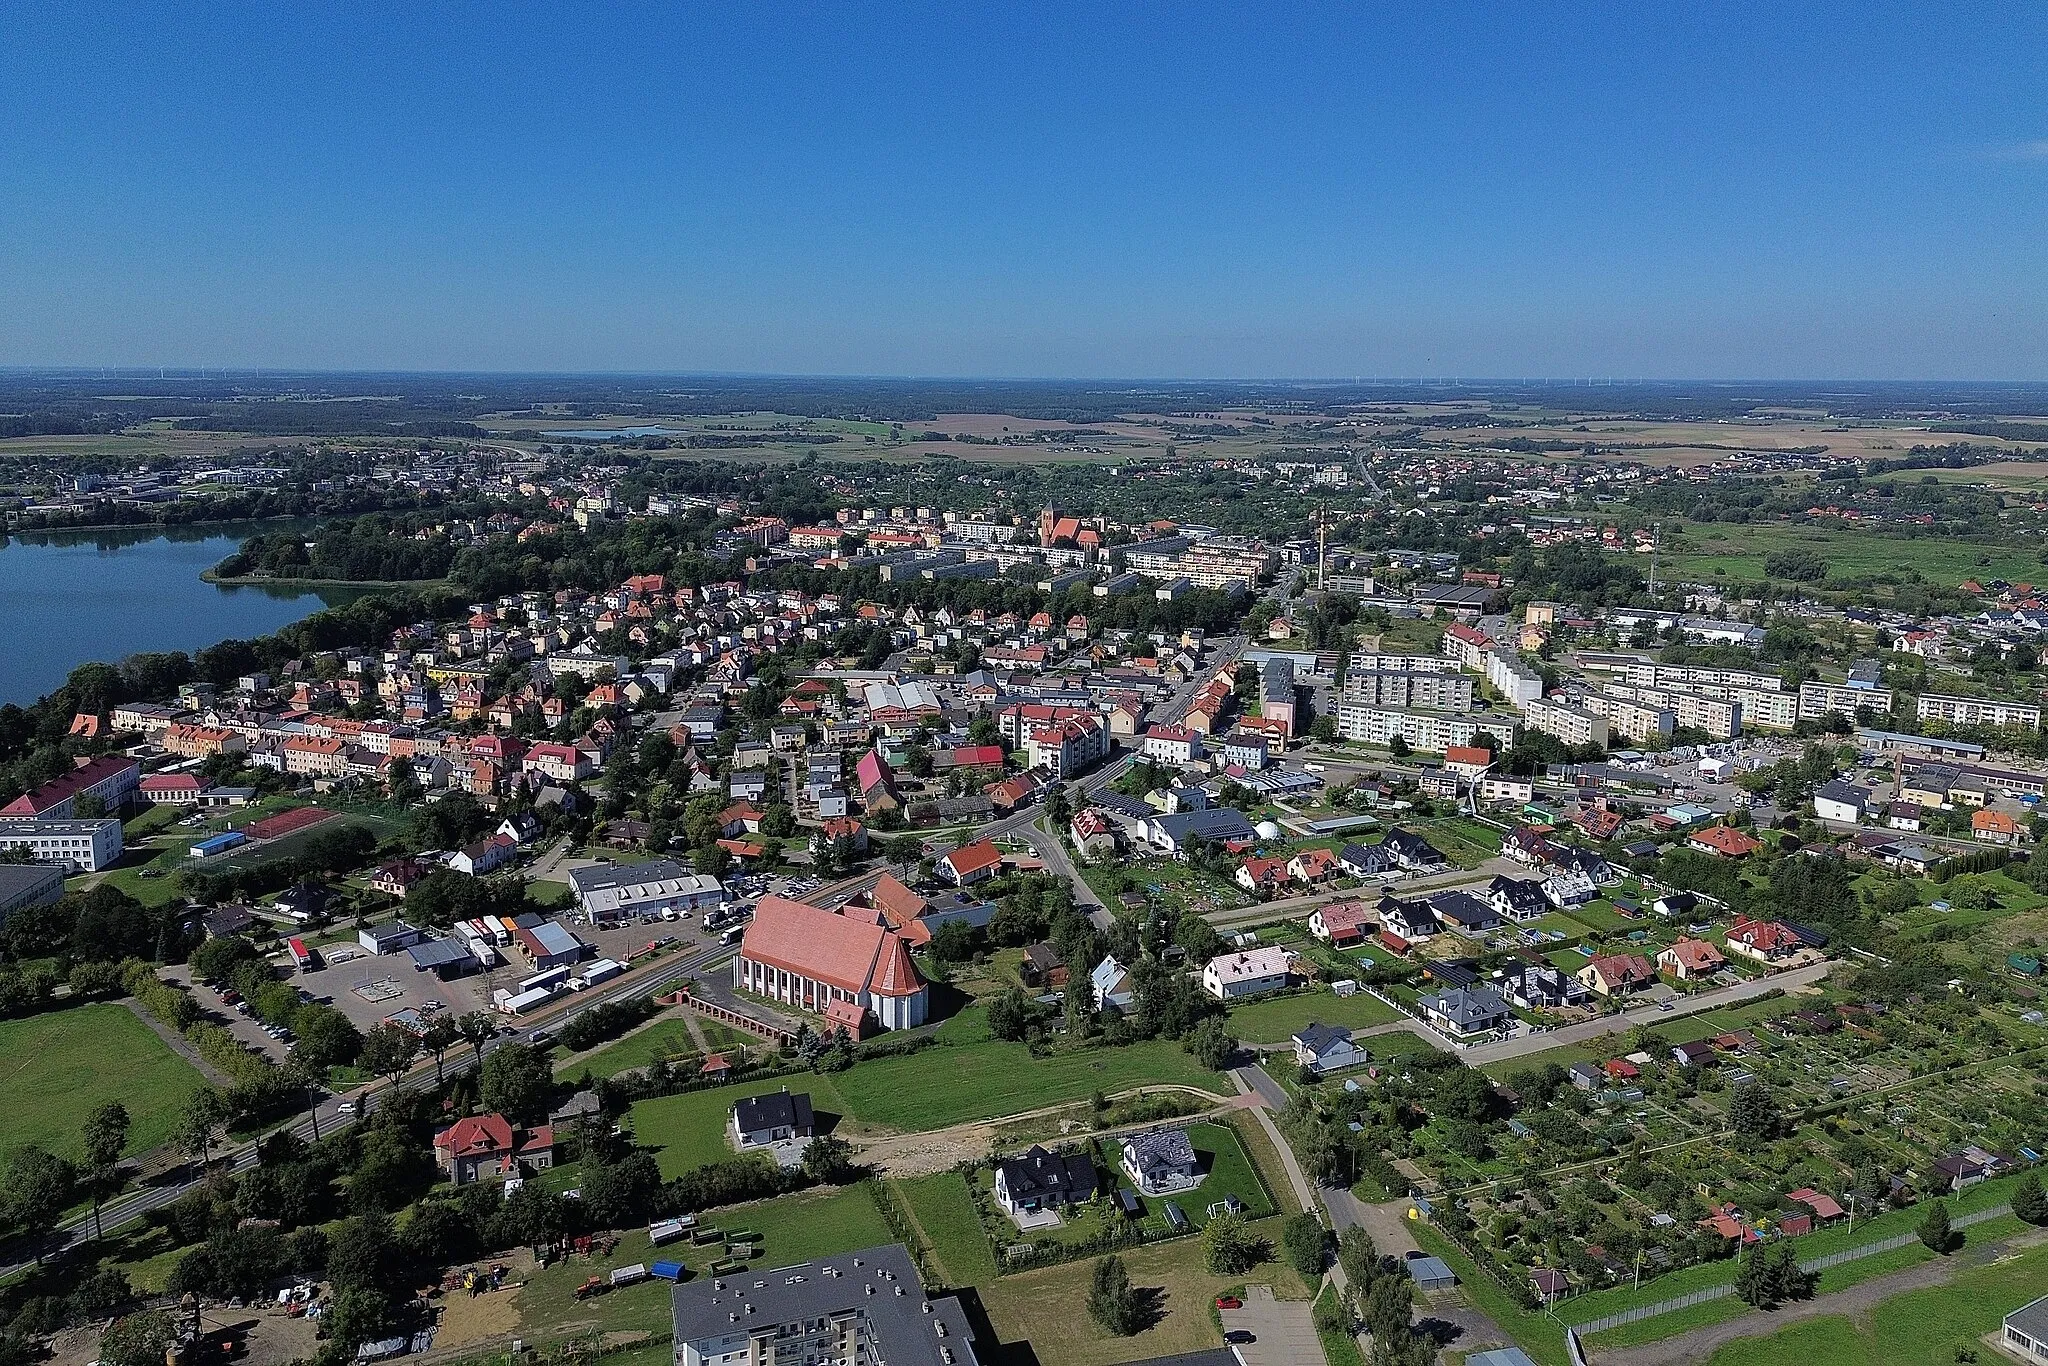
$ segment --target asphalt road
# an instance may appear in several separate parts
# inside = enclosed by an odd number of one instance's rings
[[[485,1056],[508,1043],[521,1041],[535,1028],[553,1029],[597,1005],[660,994],[680,979],[731,953],[730,947],[712,944],[649,969],[644,977],[602,989],[573,994],[557,1010],[522,1019],[517,1034],[493,1039],[484,1046]],[[111,1232],[175,1201],[199,1182],[188,1165],[179,1178],[129,1192],[101,1207],[102,1230]],[[309,1140],[351,1121],[340,1108],[350,1104],[366,1115],[372,1107],[373,1096],[390,1088],[381,1082],[322,1100],[309,1115],[286,1126],[293,1135]],[[40,1249],[45,1258],[87,1241],[93,1229],[89,1213],[60,1227]],[[220,1150],[213,1163],[216,1170],[238,1171],[254,1164],[256,1141],[248,1141]],[[12,1275],[33,1263],[34,1250],[18,1243],[0,1251],[0,1280]],[[460,1045],[442,1061],[444,1075],[458,1075],[478,1065],[475,1053],[466,1045]],[[428,1057],[406,1074],[406,1083],[433,1077],[435,1065]]]
[[[1774,991],[1804,987],[1825,978],[1832,964],[1824,962],[1790,971],[1758,977],[1736,985],[1688,997],[1667,1012],[1655,1006],[1639,1007],[1618,1014],[1534,1034],[1465,1049],[1459,1056],[1472,1065],[1501,1061],[1625,1032],[1637,1024],[1653,1025],[1762,997]]]

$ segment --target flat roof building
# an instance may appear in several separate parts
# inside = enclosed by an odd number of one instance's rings
[[[897,1243],[767,1271],[753,1270],[676,1285],[671,1295],[675,1366],[780,1366],[784,1363],[886,1363],[890,1366],[978,1366],[969,1320],[955,1297],[927,1295],[907,1250]]]

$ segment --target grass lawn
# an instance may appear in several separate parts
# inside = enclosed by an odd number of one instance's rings
[[[1274,1261],[1255,1267],[1247,1276],[1219,1277],[1205,1270],[1200,1239],[1188,1238],[1122,1252],[1133,1286],[1156,1296],[1158,1316],[1150,1327],[1128,1338],[1109,1336],[1080,1308],[1086,1301],[1094,1259],[1086,1259],[999,1278],[983,1286],[980,1295],[1002,1343],[1030,1342],[1037,1361],[1060,1366],[1106,1366],[1216,1348],[1222,1343],[1210,1309],[1215,1295],[1248,1282],[1271,1285],[1282,1299],[1307,1299],[1310,1293],[1293,1271]]]
[[[1361,991],[1343,999],[1326,990],[1256,1001],[1232,1010],[1228,1024],[1239,1038],[1256,1043],[1282,1043],[1310,1022],[1315,1022],[1357,1029],[1388,1023],[1401,1018],[1392,1007]]]
[[[815,1110],[844,1115],[844,1104],[829,1078],[806,1073],[703,1090],[638,1102],[629,1112],[629,1123],[638,1143],[656,1148],[663,1177],[668,1180],[688,1171],[735,1155],[724,1136],[733,1105],[745,1097],[787,1089],[810,1094]]]
[[[946,1172],[893,1183],[930,1243],[946,1279],[953,1285],[987,1285],[995,1279],[997,1271],[964,1178],[959,1172]]]
[[[659,1058],[673,1059],[698,1053],[682,1015],[677,1014],[657,1020],[646,1028],[600,1050],[583,1061],[568,1067],[565,1073],[578,1077],[587,1069],[595,1077],[611,1077],[621,1072],[645,1067]]]
[[[203,1077],[126,1008],[108,1003],[52,1011],[25,1019],[0,1023],[0,1096],[0,1153],[31,1142],[75,1159],[82,1154],[80,1127],[91,1110],[108,1101],[120,1101],[132,1119],[128,1153],[139,1153],[166,1143],[188,1097],[203,1086]]]
[[[1462,816],[1432,818],[1414,823],[1413,828],[1461,868],[1476,868],[1501,852],[1501,835],[1498,830]]]
[[[1829,577],[1839,579],[1917,571],[1924,579],[1953,587],[1969,577],[1993,576],[2026,580],[2039,574],[2038,560],[2021,546],[1990,540],[1980,542],[1946,537],[1905,537],[1864,530],[1803,525],[1760,523],[1686,529],[1682,550],[1665,549],[1673,572],[1696,577],[1729,577],[1748,580],[1765,580],[1764,559],[1775,549],[1808,548],[1827,562]]]
[[[1913,1366],[1949,1366],[1969,1350],[1975,1359],[1998,1359],[1977,1340],[1983,1334],[1997,1331],[2003,1316],[2014,1308],[2048,1292],[2048,1248],[2037,1247],[2015,1257],[1961,1271],[1943,1285],[1902,1293],[1878,1303],[1865,1325],[1837,1315],[1802,1321],[1770,1335],[1727,1343],[1709,1358],[1710,1366]]]
[[[1355,1337],[1341,1330],[1326,1330],[1318,1327],[1318,1335],[1327,1366],[1364,1366],[1364,1358]],[[1324,1287],[1316,1302],[1318,1309],[1326,1303],[1335,1306],[1339,1299],[1335,1284]]]
[[[1155,1042],[1054,1053],[1035,1059],[1024,1044],[990,1040],[944,1044],[911,1054],[864,1061],[833,1079],[851,1115],[861,1121],[910,1132],[927,1131],[969,1121],[1004,1117],[1047,1106],[1086,1099],[1096,1091],[1112,1093],[1148,1084],[1183,1084],[1226,1097],[1232,1090],[1219,1074],[1205,1070],[1176,1044]]]
[[[637,1262],[645,1264],[658,1259],[683,1262],[698,1277],[724,1255],[722,1244],[695,1245],[686,1240],[654,1249],[644,1229],[625,1231],[615,1252],[607,1258],[572,1257],[549,1268],[536,1270],[518,1292],[519,1330],[529,1338],[587,1331],[595,1323],[608,1332],[668,1333],[672,1323],[670,1282],[658,1279],[616,1291],[590,1303],[574,1300],[573,1292],[587,1277]],[[810,1191],[707,1213],[703,1222],[730,1230],[746,1229],[761,1233],[764,1251],[753,1263],[763,1269],[787,1266],[818,1257],[839,1254],[892,1241],[868,1190],[855,1186]]]

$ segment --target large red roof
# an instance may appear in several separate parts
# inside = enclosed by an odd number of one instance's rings
[[[742,957],[858,994],[914,995],[925,986],[901,939],[885,927],[775,895],[761,897],[741,943]]]

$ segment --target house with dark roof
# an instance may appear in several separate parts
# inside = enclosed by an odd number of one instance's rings
[[[1148,1196],[1164,1196],[1188,1190],[1198,1186],[1202,1179],[1198,1157],[1184,1128],[1168,1128],[1130,1135],[1122,1138],[1120,1166],[1140,1192]]]
[[[735,1147],[741,1151],[814,1136],[814,1117],[811,1099],[807,1093],[791,1093],[785,1088],[776,1092],[744,1098],[735,1104],[729,1122],[729,1136]]]
[[[1503,998],[1489,986],[1453,988],[1421,999],[1417,1004],[1428,1022],[1449,1034],[1461,1036],[1490,1032],[1506,1025],[1511,1017],[1509,1009]]]
[[[1389,831],[1383,842],[1383,846],[1401,869],[1418,872],[1429,871],[1447,866],[1448,858],[1419,834],[1397,828]]]
[[[1551,908],[1539,883],[1534,880],[1502,876],[1494,876],[1488,887],[1487,895],[1496,912],[1504,919],[1520,923],[1529,923],[1548,913]]]
[[[1007,1213],[1014,1215],[1042,1210],[1056,1210],[1094,1198],[1099,1188],[1093,1161],[1084,1153],[1055,1154],[1036,1144],[1020,1156],[1003,1159],[997,1163],[994,1181],[996,1203]]]
[[[1370,1059],[1368,1051],[1354,1043],[1351,1030],[1338,1026],[1311,1022],[1291,1036],[1296,1063],[1322,1074],[1364,1064]]]
[[[1344,845],[1337,855],[1338,867],[1352,876],[1360,878],[1380,877],[1398,868],[1392,853],[1382,844],[1354,844]]]
[[[1439,892],[1429,898],[1429,903],[1439,922],[1457,934],[1470,938],[1477,938],[1500,928],[1502,922],[1499,914],[1491,903],[1463,891]]]

